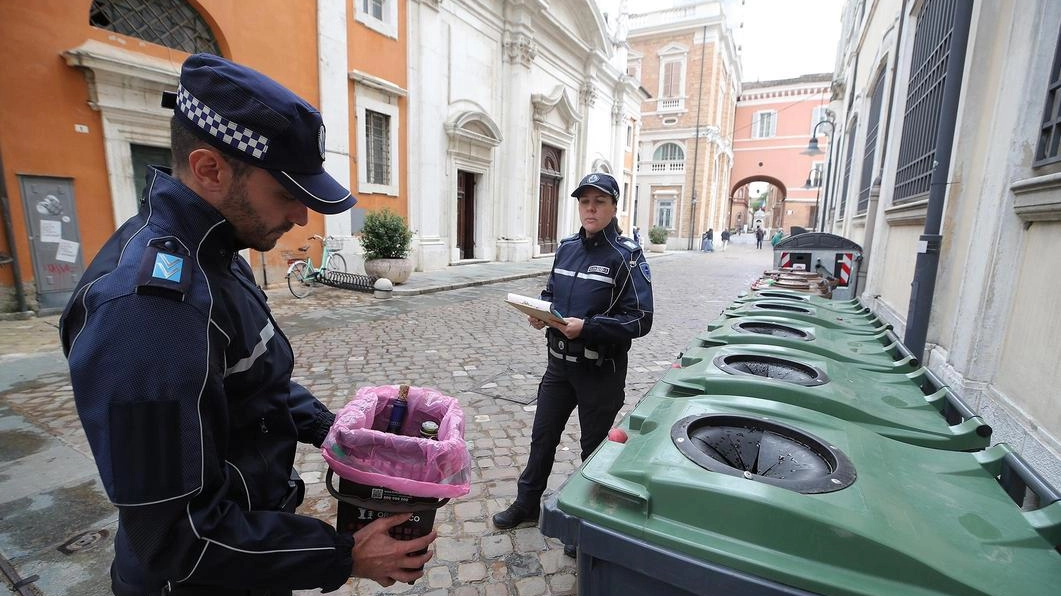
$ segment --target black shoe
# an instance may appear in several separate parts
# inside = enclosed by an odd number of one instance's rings
[[[577,551],[577,547],[573,545],[569,545],[565,544],[563,549],[565,555],[572,558],[576,558]]]
[[[496,514],[492,518],[493,524],[499,529],[508,529],[513,528],[524,522],[532,522],[537,523],[539,515],[538,509],[530,510],[517,503],[514,503],[505,510]]]

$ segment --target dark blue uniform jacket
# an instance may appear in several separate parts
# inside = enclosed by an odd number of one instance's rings
[[[555,253],[552,271],[541,299],[552,302],[555,309],[564,316],[583,318],[585,322],[577,341],[598,352],[603,356],[629,351],[632,339],[646,335],[651,328],[653,309],[650,271],[640,246],[630,239],[620,235],[616,219],[592,238],[587,238],[583,229],[579,233],[562,240]],[[550,329],[551,334],[559,333]]]
[[[290,380],[294,357],[289,343],[276,324],[245,260],[238,255],[232,227],[215,209],[166,173],[152,168],[143,208],[111,237],[89,267],[62,316],[60,332],[70,368],[76,404],[108,496],[120,510],[114,570],[131,589],[154,592],[166,582],[251,588],[337,588],[350,576],[352,538],[317,519],[280,511],[290,492],[288,481],[297,442],[320,444],[335,416],[306,389]]]

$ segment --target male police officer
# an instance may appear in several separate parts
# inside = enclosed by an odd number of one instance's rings
[[[163,104],[175,108],[172,124],[173,173],[151,169],[142,209],[110,238],[89,267],[62,316],[61,334],[70,369],[76,403],[106,491],[120,512],[111,575],[114,594],[279,595],[300,588],[337,589],[354,573],[385,585],[417,579],[430,555],[409,555],[434,541],[434,533],[405,543],[392,539],[386,531],[408,518],[407,514],[377,521],[353,535],[339,533],[323,521],[293,513],[301,498],[301,485],[291,474],[297,441],[320,445],[335,416],[305,388],[291,381],[294,352],[278,328],[238,249],[270,250],[285,231],[307,223],[307,208],[330,215],[348,210],[357,200],[323,170],[325,129],[319,111],[264,75],[214,56],[199,54],[185,60],[176,97],[164,98]]]
[[[653,308],[650,271],[639,244],[621,235],[615,218],[620,190],[614,178],[606,174],[589,174],[571,195],[577,198],[582,227],[579,233],[564,239],[556,251],[552,270],[541,296],[565,316],[564,324],[550,323],[547,331],[548,365],[539,388],[528,463],[518,482],[518,497],[509,508],[493,516],[493,525],[504,530],[538,518],[540,505],[563,429],[572,411],[577,407],[581,431],[581,456],[584,461],[603,440],[624,403],[628,353],[632,339],[646,335],[651,328]],[[547,323],[529,317],[530,326],[541,330]],[[570,545],[564,551],[573,554]]]

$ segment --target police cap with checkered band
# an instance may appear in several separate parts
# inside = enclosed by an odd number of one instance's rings
[[[323,214],[341,213],[356,204],[356,198],[323,169],[325,150],[325,130],[320,111],[272,79],[252,69],[210,54],[194,54],[183,63],[177,92],[163,94],[162,106],[173,108],[178,121],[212,146],[238,159],[268,171],[290,192],[310,209]]]
[[[578,187],[571,195],[573,197],[580,197],[585,190],[589,188],[595,188],[607,194],[613,198],[616,203],[620,195],[618,184],[611,175],[602,173],[593,173],[584,177],[581,181]]]

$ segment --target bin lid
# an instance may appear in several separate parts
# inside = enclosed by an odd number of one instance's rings
[[[774,247],[775,251],[783,250],[787,251],[798,250],[835,250],[839,252],[862,252],[862,247],[849,239],[834,234],[822,232],[809,232],[790,236],[782,240]]]
[[[742,396],[703,395],[686,399],[650,398],[642,401],[622,424],[630,429],[626,443],[605,441],[559,493],[559,508],[573,517],[626,534],[647,544],[815,593],[851,596],[974,594],[986,595],[1037,594],[1061,584],[1056,532],[1061,526],[1061,500],[1032,511],[1023,511],[996,478],[1011,450],[1002,443],[977,454],[922,448],[881,437],[849,422],[801,407]],[[818,474],[831,483],[840,466],[825,451],[844,455],[858,472],[849,485],[840,477],[837,491],[803,492],[762,477],[760,461],[746,474],[712,472],[679,449],[671,430],[691,421],[749,420],[795,429],[820,441],[825,468]],[[796,469],[802,476],[810,473],[793,464],[807,459],[792,447],[795,458],[780,463],[783,473]],[[594,552],[594,545],[579,542],[579,547]],[[742,451],[741,458],[764,458]],[[696,437],[682,432],[685,442]]]

